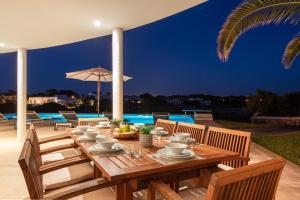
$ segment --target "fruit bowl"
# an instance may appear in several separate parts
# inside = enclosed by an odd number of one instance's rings
[[[123,132],[121,133],[117,132],[113,132],[113,137],[117,139],[137,139],[139,135],[140,134],[136,131],[129,131],[127,132]]]

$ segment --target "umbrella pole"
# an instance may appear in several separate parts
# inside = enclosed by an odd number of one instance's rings
[[[100,108],[100,86],[101,88],[100,82],[101,84],[100,79],[100,75],[98,76],[97,89],[97,110],[98,116],[99,118]]]

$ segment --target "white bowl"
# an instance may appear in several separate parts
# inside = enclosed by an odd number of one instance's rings
[[[178,143],[166,143],[165,147],[167,148],[169,152],[175,155],[178,155],[182,153],[184,149],[185,150],[187,147],[187,145],[186,144]]]
[[[106,121],[101,121],[97,124],[104,126],[109,126],[110,122]]]
[[[88,130],[89,126],[77,126],[76,128],[80,130],[80,131],[84,131]]]
[[[141,128],[145,126],[145,123],[134,123],[133,127],[134,126],[136,128]]]
[[[87,138],[95,140],[97,136],[99,133],[98,131],[88,131],[84,132],[84,134]]]
[[[97,131],[96,127],[90,127],[84,132],[93,132]]]
[[[162,127],[155,127],[153,131],[154,134],[161,134],[159,133],[165,129]]]
[[[100,143],[106,139],[108,138],[104,135],[98,135],[96,139],[96,142],[99,143]]]
[[[107,139],[102,139],[100,143],[99,144],[105,149],[111,149],[116,142],[118,140],[111,138],[105,138]]]
[[[176,138],[180,141],[186,141],[189,137],[190,139],[190,134],[188,133],[176,133],[174,134]]]

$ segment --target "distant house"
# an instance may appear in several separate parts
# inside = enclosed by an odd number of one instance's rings
[[[141,101],[139,96],[135,95],[130,95],[132,96],[127,95],[125,96],[124,97],[124,101],[132,103],[139,103]]]
[[[171,98],[167,99],[167,103],[170,105],[183,105],[184,103],[184,101],[182,99],[178,98],[174,97],[176,98]]]
[[[76,101],[75,97],[72,98],[67,96],[68,95],[57,95],[56,98],[57,96],[57,101],[56,103],[63,105],[73,105],[77,102]]]
[[[203,98],[195,97],[191,97],[187,100],[190,102],[195,102],[199,103],[199,105],[205,106],[209,106],[213,103],[212,102],[211,100],[206,100]]]
[[[29,97],[27,103],[33,105],[42,105],[46,103],[52,103],[50,102],[57,103],[57,97],[53,96],[54,97]]]
[[[0,94],[0,104],[3,104],[9,102],[16,102],[16,95],[6,95],[2,94],[1,96]]]
[[[71,104],[71,105],[76,103],[76,101],[75,97],[73,98],[71,98],[65,95],[56,95],[58,96],[54,96],[44,97],[45,96],[37,97],[29,97],[27,103],[31,105],[42,105],[46,103],[55,103],[60,104],[65,106]]]

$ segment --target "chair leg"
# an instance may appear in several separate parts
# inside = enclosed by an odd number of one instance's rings
[[[152,186],[151,184],[148,185],[147,200],[155,200],[155,190]]]
[[[200,175],[196,186],[199,187],[203,187],[207,188],[209,184],[209,182],[211,178],[212,174],[212,170],[206,169],[204,169],[200,171]]]
[[[179,191],[179,181],[174,181],[176,182],[171,182],[170,184],[170,188],[176,192],[177,194]]]

